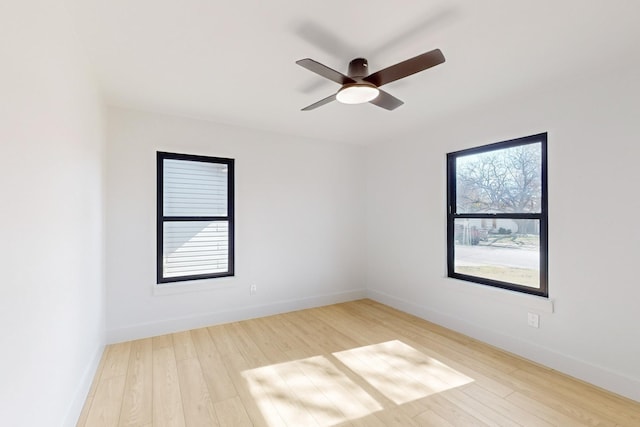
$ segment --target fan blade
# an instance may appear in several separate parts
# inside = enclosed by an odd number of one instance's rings
[[[399,46],[408,45],[410,40],[417,40],[421,37],[424,39],[428,34],[437,30],[441,27],[452,22],[452,19],[459,15],[458,10],[454,7],[441,7],[436,10],[432,9],[425,14],[412,17],[416,18],[410,22],[406,22],[401,26],[403,31],[391,38],[387,39],[383,44],[371,49],[375,53],[375,57],[379,58],[382,53],[393,50]],[[347,58],[352,56],[341,56]],[[371,60],[374,55],[370,55]]]
[[[312,110],[326,104],[335,100],[336,98],[336,94],[333,94],[321,100],[302,109],[301,111],[307,111]]]
[[[297,64],[319,75],[335,82],[339,84],[343,85],[347,83],[355,83],[356,81],[345,75],[309,58],[306,58],[301,60],[296,61],[296,65]]]
[[[417,56],[376,72],[362,79],[379,87],[389,83],[427,69],[445,62],[445,58],[439,48]]]
[[[300,22],[295,31],[299,37],[308,42],[315,47],[320,49],[333,58],[340,59],[356,57],[361,49],[351,45],[328,29],[315,22],[309,20]]]
[[[379,95],[375,98],[369,102],[387,110],[393,110],[400,106],[404,104],[404,102],[390,94],[384,91],[379,89]]]

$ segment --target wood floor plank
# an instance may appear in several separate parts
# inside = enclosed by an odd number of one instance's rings
[[[482,405],[496,411],[508,421],[507,425],[521,425],[527,427],[552,427],[553,424],[537,416],[534,411],[528,411],[514,404],[508,400],[502,398],[490,392],[475,384],[470,384],[463,388],[461,392],[465,395],[470,397]],[[464,396],[463,400],[468,401]]]
[[[152,423],[153,418],[152,409],[153,348],[151,339],[145,339],[132,342],[129,363],[126,376],[125,387],[119,425],[122,426],[138,426]]]
[[[177,370],[183,409],[185,425],[194,427],[205,426],[218,426],[218,420],[200,364],[197,358],[193,357],[177,361]]]
[[[399,340],[394,340],[372,346],[376,349],[376,356],[394,369],[404,372],[434,393],[458,387],[473,382],[474,378],[466,376],[436,359],[431,357],[415,348]]]
[[[268,337],[274,340],[274,344],[284,353],[286,353],[301,348],[306,348],[303,341],[289,332],[289,328],[284,325],[283,320],[290,318],[287,314],[278,314],[280,315],[271,316],[267,318],[260,319],[256,319],[261,325],[263,329],[268,331]]]
[[[249,364],[254,367],[259,367],[271,364],[269,359],[260,349],[251,338],[245,329],[244,322],[235,322],[233,323],[223,325],[225,331],[229,339],[233,342],[238,353],[242,355]]]
[[[195,346],[192,340],[192,336],[190,331],[185,331],[172,334],[171,336],[173,344],[176,360],[178,362],[186,359],[193,358],[197,357]]]
[[[164,348],[173,348],[173,342],[172,335],[170,334],[165,334],[167,335],[156,336],[152,338],[153,348],[154,351],[157,350]]]
[[[428,398],[423,400],[428,409],[455,426],[487,426],[488,424],[475,417],[462,407],[450,399],[446,399],[440,395],[433,395]]]
[[[86,425],[86,423],[92,402],[103,372],[106,361],[108,349],[109,348],[105,347],[102,353],[96,372],[93,379],[84,404],[77,422],[77,426],[82,426]]]
[[[87,421],[89,414],[89,413],[94,397],[93,395],[88,395],[80,414],[78,420],[76,424],[77,427],[83,427],[87,425]],[[97,389],[97,384],[96,387]]]
[[[334,317],[330,311],[329,312],[330,307],[321,307],[321,308],[310,311],[308,315],[316,317],[329,327],[332,332],[332,340],[338,344],[338,349],[333,351],[345,350],[363,345],[370,344],[370,340],[363,339],[363,338],[355,328],[345,328],[345,323],[340,323],[338,318]]]
[[[220,427],[252,427],[253,425],[245,409],[240,397],[236,396],[231,398],[224,400],[215,403],[215,409]]]
[[[523,379],[530,382],[534,381],[539,384],[543,384],[551,388],[556,392],[561,393],[574,403],[579,405],[585,402],[591,402],[588,406],[593,410],[601,414],[612,414],[612,420],[622,425],[636,425],[640,426],[640,408],[636,409],[631,405],[629,400],[618,396],[614,396],[596,387],[585,387],[583,382],[569,377],[557,372],[531,365],[514,373],[514,377]]]
[[[208,390],[210,394],[212,402],[216,403],[237,396],[237,392],[233,383],[219,353],[206,328],[204,328],[191,331],[192,338]]]
[[[475,399],[471,398],[461,390],[453,389],[445,392],[440,395],[472,416],[490,426],[511,427],[520,426],[529,427],[532,425],[526,425],[509,417],[497,410],[493,407]]]
[[[399,312],[381,304],[369,304],[366,306],[374,312],[377,317],[388,318],[381,313],[390,313],[395,314],[397,318],[395,322],[387,322],[387,325],[393,325],[396,332],[401,332],[405,334],[414,334],[421,338],[429,338],[433,341],[439,342],[461,352],[469,351],[473,353],[476,358],[491,366],[494,366],[504,372],[512,372],[525,366],[529,366],[532,362],[526,361],[516,356],[464,335],[406,313]],[[482,349],[482,352],[473,352],[478,349]],[[399,325],[400,329],[396,329]]]
[[[250,382],[253,366],[246,360],[241,351],[236,345],[225,325],[206,328],[220,354],[223,363],[235,388],[254,427],[286,427],[286,424],[267,395],[259,385],[255,386]]]
[[[385,423],[377,417],[375,413],[364,417],[338,424],[336,427],[386,427]]]
[[[313,339],[318,347],[324,352],[330,353],[347,349],[353,347],[355,343],[351,338],[344,334],[342,330],[328,323],[316,314],[322,310],[312,309],[291,313],[295,323],[303,333]]]
[[[640,404],[597,388],[450,330],[370,300],[361,300],[226,324],[107,346],[78,422],[78,426],[251,426],[256,427],[327,426],[340,427],[425,426],[447,427],[496,425],[536,427],[562,426],[637,427],[640,423]]]
[[[222,356],[238,353],[237,348],[231,339],[230,335],[228,331],[226,323],[221,325],[211,326],[206,328],[208,333],[218,352]]]
[[[506,400],[527,411],[534,414],[538,417],[555,426],[570,427],[581,427],[586,425],[573,418],[568,416],[561,412],[518,392],[515,392],[505,399]]]
[[[557,391],[552,384],[550,384],[544,380],[524,371],[518,370],[511,374],[512,378],[520,382],[519,390],[524,393],[570,416],[587,425],[614,427],[621,423],[616,420],[621,417],[613,412],[604,413],[598,410],[600,402],[593,400],[591,401],[581,400],[579,396],[563,394],[562,403],[555,401],[555,397],[562,394]]]
[[[246,378],[249,382],[250,386],[264,403],[268,403],[274,407],[286,425],[290,426],[301,425],[312,427],[321,425],[313,416],[311,412],[312,407],[306,405],[307,401],[305,397],[300,390],[293,389],[280,375],[276,366],[266,366],[255,368],[248,372]]]
[[[93,397],[97,388],[99,382],[102,376],[107,358],[108,348],[109,347],[105,346],[100,359],[96,372],[88,393],[88,397]]]
[[[114,427],[118,425],[122,402],[125,384],[125,375],[106,378],[102,378],[98,386],[89,411],[87,416],[85,425],[91,427],[97,426]]]
[[[107,347],[106,359],[101,374],[101,379],[109,379],[115,377],[122,376],[126,374],[128,367],[131,346],[132,342],[125,342],[123,343],[113,344]]]
[[[278,363],[287,361],[286,350],[283,351],[283,347],[287,348],[289,347],[281,345],[282,335],[274,334],[269,328],[265,326],[264,322],[272,321],[272,319],[268,318],[264,320],[255,319],[255,321],[241,323],[247,335],[267,358],[272,363]]]
[[[397,334],[395,334],[373,317],[366,317],[360,310],[356,310],[358,305],[349,306],[345,304],[339,304],[326,307],[327,315],[324,320],[336,329],[342,331],[357,342],[361,346],[373,343],[383,342],[397,338]],[[345,328],[343,322],[347,322],[350,328]]]
[[[453,370],[470,378],[477,384],[489,391],[503,398],[509,395],[514,391],[509,384],[505,384],[504,380],[504,374],[478,362],[467,356],[444,349],[437,351],[432,347],[436,347],[431,344],[427,345],[415,340],[405,338],[405,342]]]
[[[381,355],[376,344],[367,346],[335,353],[336,357],[346,366],[364,379],[369,384],[384,394],[386,398],[396,405],[400,405],[432,394],[436,391],[428,385],[415,378],[411,372],[393,365]]]
[[[240,353],[230,352],[221,356],[237,391],[239,397],[243,404],[248,416],[255,427],[261,426],[276,427],[286,427],[286,424],[280,415],[266,392],[257,384],[252,384],[252,369],[249,364]]]
[[[418,427],[420,426],[418,422],[404,413],[400,407],[398,407],[375,413],[375,415],[385,426],[392,427]]]
[[[421,427],[456,427],[438,414],[431,410],[425,410],[418,415],[413,418]]]
[[[362,387],[362,383],[355,381],[344,373],[340,368],[333,363],[331,358],[322,355],[290,362],[304,375],[311,381],[318,392],[322,393],[343,419],[350,420],[358,419],[383,409],[382,405],[369,393]]]
[[[506,367],[493,360],[488,364],[481,360],[478,354],[472,350],[453,342],[448,343],[429,330],[433,324],[398,311],[400,318],[399,322],[400,328],[394,334],[403,338],[405,342],[412,345],[426,354],[444,362],[452,368],[472,377],[490,391],[503,397],[512,393],[513,389],[501,381],[505,371],[510,372],[514,371],[514,366],[510,365]],[[416,324],[408,323],[407,319],[415,320]],[[511,356],[507,359],[511,362]]]
[[[286,331],[286,341],[289,348],[284,352],[287,354],[298,354],[300,358],[309,357],[323,352],[322,348],[313,336],[313,331],[310,331],[301,325],[296,312],[277,316],[276,318],[279,324],[281,332]]]
[[[181,427],[185,425],[185,419],[174,351],[172,346],[167,346],[165,339],[157,340],[153,338],[153,426]]]

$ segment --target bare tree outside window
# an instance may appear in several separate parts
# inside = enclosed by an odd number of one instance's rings
[[[540,212],[541,206],[541,149],[539,144],[529,144],[490,152],[458,157],[456,166],[457,200],[457,213],[511,213]]]

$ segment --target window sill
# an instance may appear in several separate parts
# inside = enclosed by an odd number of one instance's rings
[[[554,301],[551,299],[504,289],[474,283],[447,277],[449,284],[454,291],[460,292],[469,295],[473,295],[483,299],[487,298],[501,303],[520,306],[537,312],[554,313]]]
[[[237,277],[235,276],[226,277],[177,282],[158,284],[153,284],[153,296],[161,296],[181,294],[195,292],[217,291],[219,290],[232,288],[236,285]]]

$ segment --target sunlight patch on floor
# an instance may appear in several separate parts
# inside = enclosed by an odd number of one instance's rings
[[[382,343],[339,352],[332,354],[339,360],[395,404],[399,405],[472,382],[472,379],[400,341],[395,340]]]
[[[330,356],[317,356],[246,370],[242,374],[267,424],[271,426],[284,425],[329,426],[364,417],[393,405],[399,405],[472,382],[473,380],[438,361],[399,341],[395,340],[373,345],[337,352]],[[380,402],[372,396],[377,391],[390,401]]]
[[[283,422],[287,425],[332,425],[351,419],[359,418],[382,409],[381,405],[326,358],[322,356],[313,357],[254,369],[243,372],[243,377],[247,380],[249,388],[265,419],[269,425],[279,425]]]

